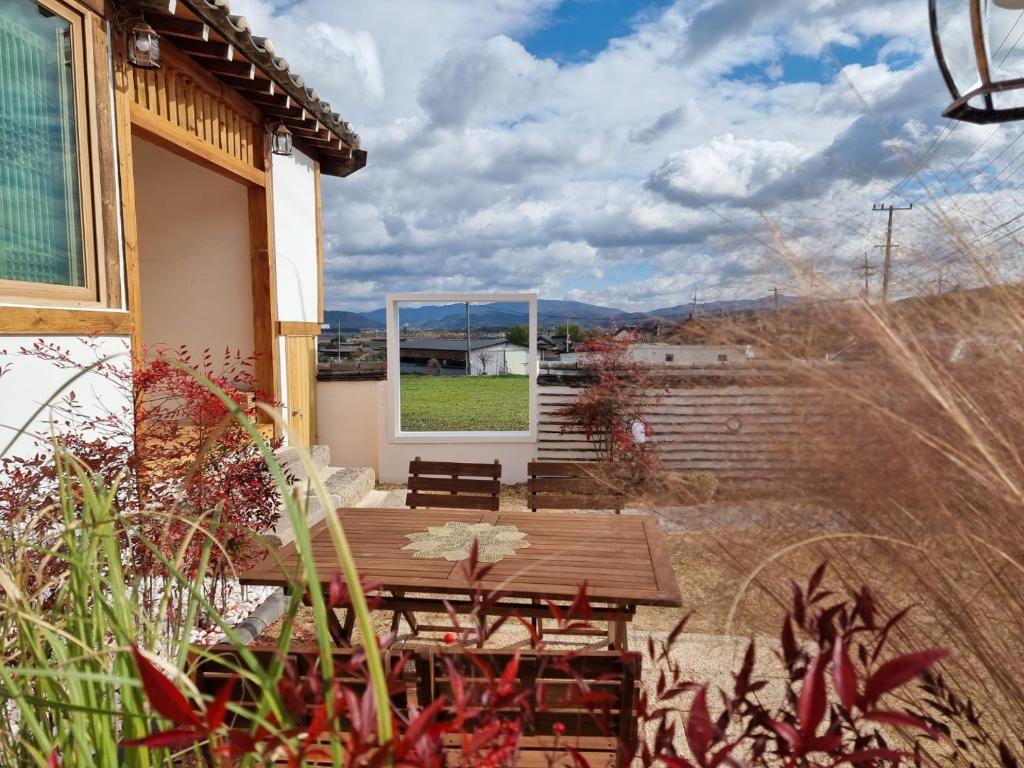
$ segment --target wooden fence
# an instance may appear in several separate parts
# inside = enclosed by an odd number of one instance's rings
[[[792,472],[792,463],[802,430],[812,428],[812,421],[826,415],[816,391],[801,373],[784,367],[740,364],[713,368],[665,368],[663,387],[640,393],[644,414],[653,431],[648,444],[671,470],[709,472],[727,481],[775,481]],[[593,444],[559,412],[576,398],[587,377],[581,372],[562,366],[542,368],[538,389],[539,413],[538,458],[550,460],[586,460],[599,458]]]

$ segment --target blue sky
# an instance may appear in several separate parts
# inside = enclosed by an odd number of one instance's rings
[[[1015,215],[1024,199],[1016,193],[1020,129],[964,126],[949,133],[941,114],[949,99],[931,56],[926,4],[918,0],[805,1],[801,0],[410,0],[232,0],[232,9],[248,15],[257,34],[272,33],[276,49],[361,133],[370,163],[347,180],[326,180],[324,191],[326,305],[356,311],[380,307],[386,292],[537,291],[545,298],[578,300],[635,310],[685,304],[696,290],[706,300],[764,296],[773,286],[788,294],[855,295],[860,283],[852,265],[877,250],[883,224],[870,207],[896,188],[900,203],[915,202],[914,213],[899,217],[897,290],[912,293],[951,265],[930,263],[960,234],[1011,249],[1024,244],[984,234]]]
[[[550,58],[560,62],[576,62],[592,58],[606,48],[610,40],[628,35],[637,19],[652,16],[670,3],[649,0],[567,0],[557,5],[540,26],[528,32],[518,39],[531,54],[543,58]]]

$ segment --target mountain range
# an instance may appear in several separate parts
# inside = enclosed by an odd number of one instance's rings
[[[642,312],[629,311],[576,301],[540,299],[538,303],[538,324],[542,329],[571,323],[584,329],[637,324],[658,320],[679,321],[689,318],[693,308],[689,303]],[[400,325],[408,329],[450,331],[464,329],[466,324],[465,303],[452,304],[400,308]],[[528,322],[528,307],[527,303],[494,302],[470,305],[470,327],[481,330],[501,330]],[[325,310],[325,323],[342,331],[379,330],[386,328],[386,308],[380,308],[364,313],[336,310]],[[709,302],[698,305],[698,314],[714,315],[770,308],[774,305],[775,297],[770,296],[762,298]],[[780,294],[777,299],[781,307],[795,303],[795,298]]]

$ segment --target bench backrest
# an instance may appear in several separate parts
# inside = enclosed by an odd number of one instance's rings
[[[641,675],[642,657],[639,653],[604,651],[585,651],[568,654],[564,652],[520,651],[517,679],[522,690],[527,691],[530,715],[523,724],[525,739],[520,748],[550,746],[557,722],[565,727],[559,734],[560,742],[572,746],[575,740],[602,737],[607,740],[610,752],[617,752],[616,744],[631,741],[636,731],[635,707],[637,686]],[[420,652],[416,658],[418,699],[422,707],[442,696],[451,702],[449,659],[467,686],[486,683],[488,677],[484,670],[489,670],[495,678],[500,676],[516,652],[506,650],[429,648]],[[620,765],[629,763],[623,752],[617,760]],[[509,710],[509,717],[521,716],[522,710]]]
[[[627,498],[621,481],[622,471],[616,465],[605,462],[569,462],[535,461],[528,464],[528,505],[531,510],[546,509],[589,509],[622,511]]]
[[[262,697],[256,683],[238,673],[251,669],[234,645],[223,643],[204,649],[204,655],[197,655],[194,667],[193,678],[199,692],[215,697],[229,681],[235,680],[230,702],[246,709],[255,709]],[[268,670],[275,661],[285,660],[303,677],[319,669],[320,653],[318,646],[295,646],[283,657],[274,646],[249,647],[263,670]],[[334,671],[331,680],[336,681],[361,696],[368,686],[365,675],[353,665],[354,649],[334,649],[332,653]],[[407,691],[404,683],[392,691],[391,705],[400,711],[408,707]],[[313,705],[309,704],[298,725],[307,725],[313,716]],[[396,654],[389,654],[384,660],[390,666],[398,660]]]
[[[499,511],[501,465],[497,459],[492,464],[424,461],[418,457],[409,463],[408,491],[405,505],[410,508],[448,508]]]

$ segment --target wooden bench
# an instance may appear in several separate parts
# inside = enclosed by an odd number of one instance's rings
[[[526,716],[514,766],[570,768],[576,764],[564,748],[566,744],[579,751],[592,768],[626,768],[631,762],[628,745],[634,741],[636,729],[635,706],[642,662],[640,654],[598,651],[580,653],[524,652],[519,653],[518,686],[527,693],[527,707],[507,710],[509,718]],[[420,652],[416,659],[418,704],[425,707],[442,695],[451,702],[450,661],[467,686],[487,684],[487,671],[497,679],[514,655],[514,651],[431,648]],[[446,739],[448,751],[459,751],[457,736]],[[596,694],[588,703],[581,695]],[[454,764],[460,764],[459,758],[452,754]],[[556,723],[564,730],[556,734]]]
[[[492,464],[424,461],[417,456],[409,465],[408,491],[405,505],[410,508],[447,508],[498,511],[500,490],[501,466],[497,459]]]
[[[253,671],[235,646],[225,643],[212,646],[193,656],[193,679],[199,692],[211,696],[216,696],[228,682],[235,681],[230,702],[245,710],[256,711],[263,696],[256,683],[246,678],[241,672]],[[260,668],[266,672],[274,662],[286,661],[302,677],[318,670],[320,662],[319,646],[306,646],[292,647],[287,655],[281,656],[275,646],[256,646],[248,648],[256,657]],[[334,670],[331,680],[336,681],[361,696],[368,686],[365,675],[353,665],[353,656],[358,652],[352,649],[333,649],[332,654]],[[400,684],[393,687],[391,693],[391,706],[398,713],[407,712],[409,703],[406,682],[402,679]],[[296,726],[305,726],[311,722],[314,707],[308,702],[304,712],[296,718]],[[228,712],[227,725],[237,722],[240,727],[246,727],[248,721],[243,716]],[[403,657],[395,651],[384,657],[389,669]],[[341,725],[345,726],[347,721],[343,719]]]
[[[575,509],[613,510],[620,514],[627,500],[621,468],[612,463],[602,462],[569,462],[533,461],[528,464],[528,505],[531,510],[546,509],[560,510]]]

